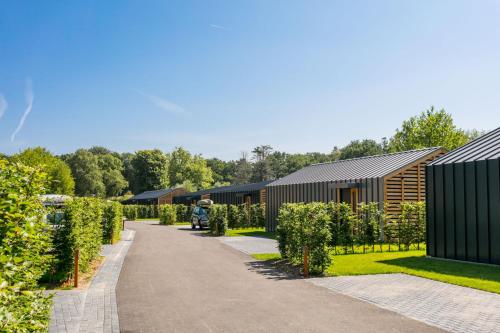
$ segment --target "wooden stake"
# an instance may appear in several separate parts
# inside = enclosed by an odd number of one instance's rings
[[[304,261],[303,272],[304,278],[308,278],[309,276],[309,249],[306,245],[304,248]]]
[[[78,288],[78,282],[79,264],[79,251],[78,248],[75,252],[74,257],[74,287],[77,288]]]

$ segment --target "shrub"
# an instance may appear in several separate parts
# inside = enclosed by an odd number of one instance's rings
[[[11,163],[0,159],[0,332],[34,332],[47,331],[50,317],[51,298],[39,290],[38,281],[50,265],[51,258],[46,252],[50,247],[50,233],[44,221],[44,211],[37,195],[44,193],[46,181],[46,176],[38,170],[18,164]]]
[[[250,220],[249,215],[248,206],[244,204],[240,204],[239,206],[238,204],[238,226],[241,228],[246,228],[250,227]]]
[[[103,208],[102,201],[96,198],[76,198],[67,202],[64,208],[61,222],[54,230],[54,245],[57,261],[56,271],[58,280],[66,280],[72,277],[73,273],[74,259],[74,254],[77,249],[80,253],[79,262],[79,271],[86,272],[89,270],[91,262],[99,256],[102,242],[102,230]]]
[[[103,244],[112,244],[120,239],[121,232],[122,226],[123,211],[122,206],[119,202],[108,201],[104,204],[102,224],[103,236]]]
[[[250,226],[253,227],[264,227],[266,218],[265,215],[265,204],[254,204],[250,206],[250,214],[249,212],[250,218]]]
[[[168,204],[166,204],[160,206],[160,224],[168,225],[172,225],[176,223],[177,219],[176,211],[176,207],[172,205]]]
[[[358,212],[360,224],[359,230],[360,234],[358,238],[363,246],[363,252],[365,252],[365,245],[371,246],[373,250],[375,245],[375,244],[381,242],[381,225],[383,222],[384,215],[383,211],[378,209],[378,203],[373,202],[366,204],[362,202],[358,208]]]
[[[329,213],[331,222],[330,225],[332,235],[330,244],[335,247],[338,246],[342,246],[344,250],[344,254],[348,252],[349,248],[353,249],[355,238],[355,225],[358,225],[356,215],[352,212],[351,205],[346,203],[336,203],[332,202],[327,205],[327,212]]]
[[[425,239],[425,202],[403,202],[401,205],[401,214],[398,220],[398,227],[397,234],[399,242],[404,245],[407,250],[410,248],[411,244],[417,243],[418,244]]]
[[[138,215],[138,209],[137,205],[123,205],[123,213],[126,218],[131,221],[133,221],[137,219]]]
[[[239,209],[237,205],[228,205],[227,208],[227,213],[228,227],[231,228],[236,228],[240,227],[239,218]]]
[[[175,204],[177,217],[177,221],[180,222],[190,222],[193,211],[193,206],[188,206],[181,204]]]
[[[313,203],[305,204],[302,203],[298,204],[286,204],[282,206],[279,212],[278,217],[277,238],[281,255],[295,265],[303,265],[304,259],[304,250],[307,246],[310,255],[309,260],[309,270],[313,273],[321,273],[327,268],[331,261],[329,254],[329,244],[331,240],[331,236],[330,217],[325,204],[321,203]]]
[[[224,236],[227,229],[228,222],[227,218],[227,214],[228,210],[227,205],[220,205],[216,204],[211,206],[209,216],[209,225],[212,235],[217,236]]]

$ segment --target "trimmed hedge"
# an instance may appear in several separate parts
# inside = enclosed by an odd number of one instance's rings
[[[249,206],[245,204],[239,205],[228,205],[227,210],[228,228],[242,228],[265,227],[265,205],[255,204]]]
[[[420,243],[426,241],[426,210],[424,202],[403,202],[401,205],[401,214],[399,217],[397,224],[397,235],[400,244],[404,245],[408,251],[411,245],[416,243],[419,248]]]
[[[125,217],[129,220],[133,221],[138,218],[145,219],[152,218],[150,219],[155,219],[159,218],[159,209],[157,205],[123,205],[123,213]]]
[[[282,257],[287,259],[292,265],[303,265],[304,261],[304,249],[307,247],[309,251],[309,271],[313,273],[320,273],[324,271],[331,262],[329,251],[329,244],[331,240],[330,217],[324,203],[296,204],[287,203],[282,206],[279,212],[278,218],[277,237],[280,252]]]
[[[74,254],[77,249],[80,251],[79,266],[80,271],[85,272],[89,270],[91,262],[100,255],[103,235],[102,227],[103,213],[103,205],[102,201],[96,198],[76,198],[67,202],[63,210],[63,214],[62,219],[59,225],[55,227],[53,239],[57,262],[56,265],[56,278],[61,281],[67,280],[73,276]]]
[[[174,204],[175,208],[176,208],[177,220],[179,222],[190,222],[194,207],[195,206],[188,206],[181,204]]]
[[[46,176],[36,169],[0,159],[0,332],[42,332],[48,330],[51,304],[51,296],[45,294],[40,289],[38,282],[49,266],[52,257],[46,252],[50,247],[50,233],[44,220],[44,210],[37,195],[44,193],[44,187],[47,182]]]
[[[217,236],[221,236],[225,235],[227,229],[228,223],[227,215],[228,211],[227,205],[216,204],[211,206],[209,216],[209,224],[210,230],[212,235]]]
[[[123,214],[127,219],[128,220],[132,221],[136,220],[138,216],[138,212],[137,205],[123,205]]]
[[[102,224],[102,228],[103,238],[102,240],[103,244],[112,244],[119,240],[120,240],[121,233],[123,221],[122,222],[123,214],[122,204],[112,201],[108,201],[104,203]]]
[[[174,205],[164,204],[166,205],[161,205],[159,209],[160,211],[160,224],[168,225],[172,225],[176,223],[177,219],[177,210],[175,206]]]

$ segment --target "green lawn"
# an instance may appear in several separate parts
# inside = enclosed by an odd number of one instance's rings
[[[332,255],[333,262],[324,274],[330,276],[362,275],[390,273],[404,273],[462,286],[483,290],[500,294],[500,267],[455,261],[450,261],[432,258],[427,258],[424,250],[414,250],[410,251],[358,254],[336,255]],[[252,257],[258,260],[272,260],[281,259],[279,254],[267,253],[269,254],[253,254]]]
[[[281,255],[278,253],[266,253],[262,254],[251,254],[251,256],[255,259],[263,261],[281,259]]]
[[[461,262],[450,261],[425,257],[425,251],[404,251],[402,252],[394,252],[341,255],[333,256],[333,264],[329,267],[325,273],[330,276],[351,275],[375,274],[390,273],[404,273],[458,285],[470,287],[496,293],[500,293],[500,267]]]
[[[245,236],[262,237],[274,239],[276,238],[276,234],[271,232],[267,232],[266,233],[265,228],[243,228],[239,229],[228,229],[226,232],[226,236],[234,237],[237,236]]]

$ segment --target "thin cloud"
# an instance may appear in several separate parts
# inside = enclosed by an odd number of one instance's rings
[[[30,78],[27,78],[26,82],[25,95],[27,106],[27,107],[23,115],[20,120],[19,124],[11,136],[11,142],[14,142],[16,136],[23,127],[26,120],[32,109],[34,98],[34,96],[32,86],[32,82]]]
[[[147,99],[153,104],[159,108],[170,113],[180,115],[190,115],[190,113],[184,109],[184,108],[168,100],[155,95],[147,94],[141,91],[137,90],[138,93],[143,96]]]
[[[211,27],[215,29],[223,30],[227,30],[228,29],[224,26],[215,24],[210,24],[210,28]]]
[[[8,107],[8,104],[6,100],[2,94],[0,94],[0,119],[1,119]]]

